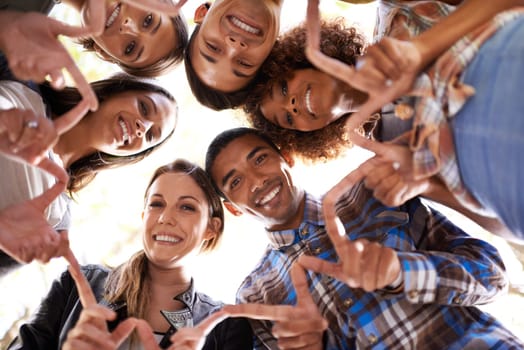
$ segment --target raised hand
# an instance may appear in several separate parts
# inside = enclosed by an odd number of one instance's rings
[[[98,305],[94,294],[85,276],[82,274],[80,266],[74,254],[69,248],[62,254],[69,264],[69,271],[75,283],[83,309],[78,322],[73,329],[69,331],[66,341],[63,348],[69,350],[77,349],[84,350],[116,350],[135,328],[145,350],[161,350],[158,345],[154,336],[153,331],[146,321],[134,318],[129,318],[118,324],[117,328],[110,332],[108,331],[106,321],[113,320],[116,316],[114,312],[105,307]]]
[[[198,350],[202,348],[205,342],[207,336],[215,326],[229,316],[223,309],[210,315],[196,326],[194,327],[185,327],[178,330],[171,338],[172,344],[168,349],[171,350]]]
[[[278,340],[279,349],[323,349],[322,339],[324,331],[326,330],[328,325],[326,319],[322,317],[315,302],[310,293],[305,271],[300,265],[295,263],[290,271],[293,284],[297,297],[297,303],[295,306],[285,305],[246,304],[228,305],[222,309],[229,315],[235,317],[245,317],[263,320],[270,320],[275,322],[271,332]]]
[[[323,54],[320,50],[320,16],[318,6],[319,0],[309,0],[307,12],[307,28],[308,34],[306,54],[311,63],[319,69],[368,94],[368,100],[360,109],[349,118],[346,124],[348,131],[353,130],[359,126],[384,105],[403,95],[410,90],[420,69],[421,58],[417,47],[410,42],[397,40],[392,38],[385,38],[368,48],[366,54],[359,59],[355,67],[350,66],[336,59]]]
[[[144,10],[148,10],[160,13],[163,13],[173,17],[178,15],[182,6],[188,1],[186,0],[180,0],[176,2],[169,0],[123,0],[123,2],[127,3],[136,7]]]
[[[59,136],[73,127],[84,115],[88,110],[87,102],[83,101],[63,115],[52,121],[42,115],[38,115],[31,111],[19,109],[0,110],[0,152],[12,157],[21,159],[31,164],[36,165],[48,156],[47,153],[58,141]]]
[[[407,146],[390,143],[381,143],[376,141],[372,141],[356,133],[351,133],[351,139],[354,144],[375,153],[375,156],[362,163],[361,165],[346,176],[328,192],[324,198],[323,206],[325,211],[332,217],[335,210],[335,205],[339,199],[351,188],[361,181],[364,181],[365,186],[373,191],[374,196],[384,204],[388,206],[397,206],[401,205],[410,199],[423,194],[429,189],[430,183],[430,178],[423,178],[417,179],[414,177],[413,160],[413,154]]]
[[[52,86],[58,89],[63,87],[65,83],[63,69],[68,71],[89,109],[94,110],[98,109],[98,102],[96,96],[85,78],[67,51],[58,39],[59,34],[71,37],[77,37],[90,36],[92,27],[73,27],[36,12],[23,13],[8,11],[0,11],[0,21],[2,25],[2,33],[0,37],[0,48],[7,58],[10,68],[15,76],[23,80],[32,80],[36,82],[43,82],[48,76]],[[94,8],[99,9],[101,0],[91,0],[90,3],[96,5]]]
[[[391,248],[385,247],[375,242],[370,242],[364,239],[359,239],[355,241],[350,241],[346,236],[344,228],[339,218],[335,216],[329,218],[330,221],[328,226],[328,218],[325,218],[327,231],[339,258],[337,263],[327,261],[311,256],[301,256],[297,262],[305,268],[320,273],[329,275],[345,283],[352,288],[361,288],[369,292],[386,287],[398,282],[401,277],[401,269],[400,262],[395,251]]]
[[[67,175],[62,168],[48,159],[41,162],[41,168],[53,174],[59,181],[53,186],[37,197],[5,208],[0,211],[0,248],[16,260],[22,263],[27,263],[35,259],[43,262],[47,262],[53,257],[62,255],[63,248],[68,245],[68,240],[67,233],[58,234],[49,224],[44,214],[45,209],[64,191],[67,180]]]

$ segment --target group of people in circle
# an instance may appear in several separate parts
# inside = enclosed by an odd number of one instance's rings
[[[217,0],[197,7],[192,34],[180,10],[188,0],[63,0],[81,15],[82,27],[71,26],[46,16],[53,6],[64,6],[49,0],[0,0],[0,167],[2,174],[0,204],[0,275],[4,275],[26,262],[64,257],[70,266],[54,283],[31,319],[21,329],[9,349],[386,349],[522,349],[524,342],[493,317],[475,306],[491,302],[509,288],[501,254],[487,242],[473,238],[420,198],[427,198],[461,212],[493,234],[521,243],[524,239],[524,197],[518,189],[520,176],[524,171],[524,119],[518,116],[524,109],[524,64],[524,1],[502,0],[488,4],[480,0],[419,1],[378,0],[374,42],[368,42],[359,29],[340,20],[320,20],[319,0],[308,0],[305,23],[282,34],[280,28],[282,0]],[[116,269],[95,265],[80,266],[69,246],[70,206],[74,194],[88,185],[100,171],[140,162],[173,136],[179,118],[189,118],[177,106],[176,92],[160,87],[153,79],[183,63],[191,91],[198,102],[214,110],[240,109],[245,112],[246,126],[221,132],[209,145],[203,166],[180,158],[156,169],[145,191],[141,229],[143,248]],[[195,289],[188,258],[216,248],[224,232],[224,208],[236,215],[245,214],[262,222],[270,242],[259,262],[238,288],[235,305],[226,305]],[[319,199],[293,180],[291,169],[298,158],[313,162],[333,160],[355,144],[375,154]],[[69,36],[102,59],[117,64],[123,72],[96,82],[88,82],[58,39],[59,35]],[[75,86],[65,86],[64,69],[70,74]]]

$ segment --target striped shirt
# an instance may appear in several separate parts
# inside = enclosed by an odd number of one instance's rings
[[[362,348],[385,349],[482,349],[495,348],[514,349],[523,348],[524,344],[492,317],[472,305],[490,302],[507,288],[503,263],[496,249],[487,243],[469,236],[437,212],[428,208],[415,198],[398,208],[386,207],[376,200],[369,191],[361,185],[352,189],[339,204],[338,211],[350,240],[364,238],[381,243],[398,251],[404,278],[404,290],[394,295],[386,290],[367,292],[361,289],[352,289],[343,283],[328,276],[307,271],[311,295],[318,306],[320,312],[329,324],[326,334],[326,349],[349,349]],[[296,297],[289,273],[292,264],[301,255],[312,255],[332,262],[337,261],[336,253],[324,227],[320,200],[306,194],[303,220],[297,229],[268,232],[270,244],[258,265],[244,281],[237,294],[237,303],[296,304]],[[277,349],[277,342],[271,333],[271,322],[252,320],[252,326],[257,337],[257,348]]]

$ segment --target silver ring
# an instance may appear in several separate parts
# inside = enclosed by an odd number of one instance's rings
[[[392,166],[394,170],[398,170],[400,167],[400,163],[397,161],[396,161],[392,163]]]
[[[25,123],[25,127],[32,129],[37,129],[39,125],[38,121],[34,120],[30,120]]]

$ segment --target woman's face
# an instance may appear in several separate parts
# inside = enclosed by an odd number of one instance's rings
[[[126,156],[138,153],[154,146],[163,141],[175,128],[177,117],[176,104],[160,93],[141,91],[129,91],[112,96],[101,103],[99,109],[86,117],[86,122],[89,126],[91,140],[85,142],[91,142],[91,146],[99,151],[116,156]]]
[[[167,173],[159,176],[148,189],[143,216],[143,239],[144,249],[149,261],[158,266],[170,268],[182,265],[184,258],[198,253],[204,240],[212,238],[216,235],[210,228],[209,222],[210,208],[204,192],[190,176],[182,173]]]
[[[304,131],[311,131],[323,128],[330,123],[348,113],[356,110],[365,98],[364,94],[351,88],[333,77],[314,68],[294,70],[291,76],[278,81],[271,86],[267,95],[263,98],[260,109],[264,117],[270,122],[283,128]]]
[[[174,26],[169,16],[141,10],[124,3],[111,0],[106,2],[106,19],[104,31],[98,36],[92,38],[103,57],[109,60],[118,61],[127,66],[137,68],[147,67],[165,57],[173,50],[177,43]],[[82,12],[85,21],[86,11]]]
[[[224,92],[236,91],[246,86],[253,78],[275,43],[279,30],[279,26],[281,5],[275,0],[215,0],[202,22],[199,30],[190,48],[192,65],[200,79],[211,88]]]

